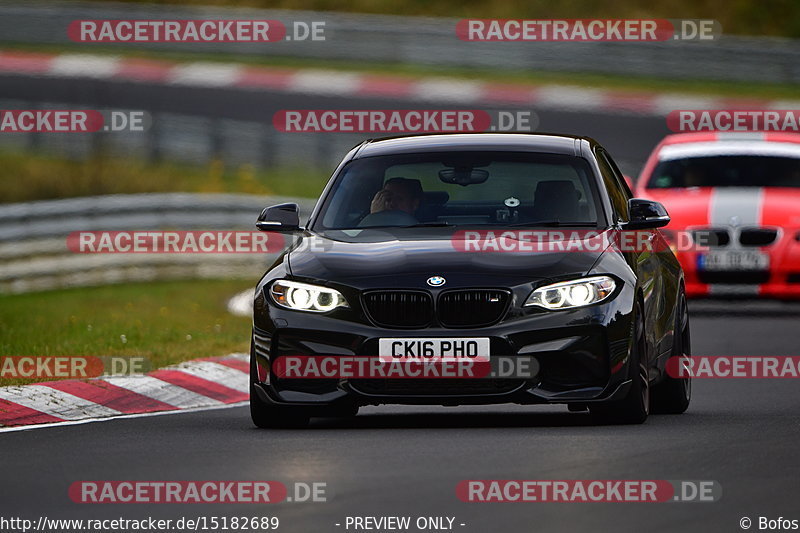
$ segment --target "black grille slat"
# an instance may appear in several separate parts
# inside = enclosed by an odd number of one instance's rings
[[[692,237],[694,241],[698,246],[711,247],[726,247],[730,242],[730,235],[727,229],[723,229],[708,228],[706,229],[700,229],[692,231]]]
[[[419,291],[372,291],[364,294],[364,302],[365,308],[371,319],[379,326],[396,328],[421,328],[430,324],[433,317],[432,297],[427,293]]]
[[[739,241],[742,246],[767,246],[772,244],[776,241],[778,233],[777,229],[765,228],[748,228],[740,230]]]
[[[754,246],[768,246],[772,244],[777,240],[778,234],[778,230],[774,228],[754,227],[747,227],[740,230],[732,236],[728,229],[722,228],[705,228],[692,230],[692,236],[696,244],[700,246],[714,247],[727,247],[731,242],[732,238],[738,238],[738,244],[745,247]]]
[[[510,300],[510,292],[498,289],[465,289],[446,291],[440,294],[437,302],[436,315],[440,324],[445,327],[452,328],[481,327],[492,325],[501,319],[507,310]],[[429,293],[420,291],[386,290],[366,292],[363,297],[364,307],[371,320],[378,326],[394,328],[422,328],[432,324],[434,316],[433,299]]]
[[[468,290],[447,291],[441,294],[438,300],[438,318],[444,327],[479,327],[491,325],[500,320],[508,307],[510,296],[507,291],[492,289],[472,289]]]

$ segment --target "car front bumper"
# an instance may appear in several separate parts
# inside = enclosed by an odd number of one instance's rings
[[[384,329],[363,321],[341,320],[330,316],[286,310],[267,303],[262,292],[256,298],[254,308],[253,348],[255,389],[262,401],[276,405],[288,405],[325,408],[348,404],[435,404],[439,405],[517,403],[589,403],[612,400],[626,395],[629,378],[628,362],[632,322],[633,292],[626,288],[609,301],[588,307],[564,311],[523,313],[489,327],[469,329],[436,328],[412,329]],[[538,362],[538,371],[534,377],[410,379],[317,379],[279,378],[273,370],[275,360],[284,356],[351,357],[378,357],[378,339],[398,337],[489,337],[491,357],[530,357]]]

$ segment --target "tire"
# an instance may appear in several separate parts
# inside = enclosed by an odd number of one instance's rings
[[[661,383],[653,387],[653,412],[660,414],[680,414],[686,411],[691,401],[692,386],[690,377],[676,378],[666,374]],[[669,357],[681,357],[685,355],[689,355],[691,351],[689,317],[687,303],[685,294],[682,290],[678,302],[678,312],[676,313],[675,334],[672,352]]]
[[[257,428],[303,428],[307,426],[311,418],[296,407],[276,406],[263,402],[257,393],[255,384],[258,380],[255,357],[254,345],[251,338],[250,367],[250,385],[249,389],[250,397],[250,412],[252,421]]]
[[[589,406],[590,412],[602,422],[608,424],[640,424],[645,422],[649,414],[650,408],[650,394],[649,375],[646,358],[646,341],[644,333],[644,315],[641,305],[637,302],[634,312],[634,319],[633,338],[630,357],[630,365],[632,382],[627,395],[624,399]]]

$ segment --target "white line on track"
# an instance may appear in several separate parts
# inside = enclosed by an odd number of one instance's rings
[[[421,80],[415,84],[412,90],[412,98],[423,100],[447,100],[462,103],[472,103],[479,102],[483,94],[483,83],[477,82],[436,78],[430,78]]]
[[[356,73],[344,73],[332,71],[310,69],[308,70],[300,71],[294,75],[290,83],[290,87],[292,91],[315,94],[336,95],[351,95],[355,94],[360,84],[361,76]]]
[[[550,108],[561,108],[569,110],[593,110],[602,109],[604,105],[603,100],[608,93],[605,90],[582,87],[552,85],[554,86],[544,86],[537,91],[535,96],[534,105]]]
[[[240,77],[243,70],[241,66],[233,64],[223,64],[203,62],[197,62],[179,65],[175,67],[170,71],[169,78],[169,83],[177,85],[183,85],[213,87],[224,87],[234,85]]]
[[[119,68],[119,58],[115,56],[106,56],[86,54],[63,54],[55,57],[48,73],[53,76],[78,77],[83,77],[96,78],[100,79],[113,77],[117,72]]]

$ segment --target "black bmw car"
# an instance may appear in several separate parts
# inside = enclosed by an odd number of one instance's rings
[[[682,413],[688,407],[692,388],[689,380],[665,372],[667,359],[690,353],[689,326],[682,269],[657,229],[670,221],[665,209],[656,202],[634,198],[623,177],[606,150],[592,139],[565,135],[484,133],[410,136],[367,141],[352,149],[338,166],[305,225],[301,227],[297,204],[284,204],[264,209],[256,224],[259,229],[296,235],[296,239],[262,278],[255,291],[251,360],[251,415],[258,427],[303,426],[311,417],[354,415],[360,406],[392,403],[452,405],[498,403],[567,404],[572,411],[589,411],[601,421],[613,423],[643,423],[650,412]],[[409,374],[400,376],[359,372],[289,376],[282,361],[289,358],[378,361],[390,365],[393,358],[463,357],[484,361],[525,359],[534,363],[530,372],[501,376],[493,371],[478,377]]]

